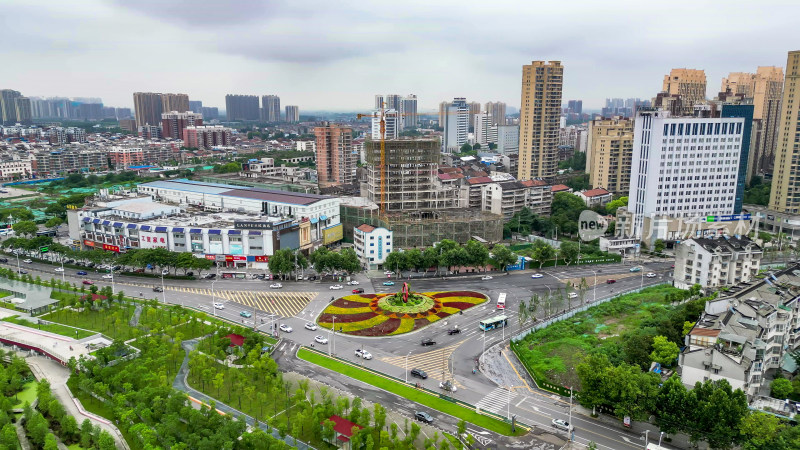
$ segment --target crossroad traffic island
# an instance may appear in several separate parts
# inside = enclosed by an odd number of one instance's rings
[[[332,358],[317,350],[304,347],[297,351],[297,358],[371,385],[437,411],[465,421],[474,425],[505,436],[521,436],[529,432],[529,428],[517,422],[512,432],[512,425],[506,419],[487,412],[480,412],[476,407],[454,399],[441,396],[423,389],[416,388],[392,377],[373,370],[361,368],[347,361],[336,358]]]

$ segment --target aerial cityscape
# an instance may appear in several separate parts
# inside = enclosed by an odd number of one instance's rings
[[[498,5],[275,2],[110,0],[41,4],[13,0],[7,5],[5,57],[0,76],[0,449],[346,449],[350,450],[471,449],[713,449],[800,450],[800,153],[800,52],[791,41],[799,5],[729,3],[723,12],[698,2],[680,2],[663,11],[654,4],[575,2],[564,7],[512,1]]]

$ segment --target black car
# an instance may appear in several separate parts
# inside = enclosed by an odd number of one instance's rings
[[[94,268],[96,264],[93,262],[89,262],[87,265],[87,267],[93,268],[93,266]]]
[[[415,412],[415,416],[414,414],[415,419],[429,424],[433,422],[433,420],[434,420],[432,416],[425,412]]]
[[[454,329],[450,329],[447,331],[448,335],[451,335],[458,334],[462,331],[458,328],[452,328]]]
[[[313,275],[311,276],[309,276],[308,279],[310,281],[315,281],[317,278],[317,276]]]
[[[204,276],[205,279],[209,279],[210,280],[216,278],[216,274],[212,273]]]
[[[428,376],[426,372],[421,369],[415,368],[413,368],[410,372],[411,376],[417,377],[423,379],[427,379]]]
[[[421,345],[424,346],[428,346],[435,345],[436,343],[434,340],[430,339],[424,339],[421,341]]]
[[[6,258],[0,258],[0,262],[3,263],[8,263],[8,259]]]

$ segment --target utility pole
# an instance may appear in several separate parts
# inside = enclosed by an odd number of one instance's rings
[[[645,443],[644,447],[646,450],[648,445],[648,441],[649,431],[651,430],[645,430]]]
[[[570,398],[569,417],[568,421],[569,425],[569,440],[573,442],[574,427],[571,420],[572,414],[573,389],[571,385],[570,387]]]

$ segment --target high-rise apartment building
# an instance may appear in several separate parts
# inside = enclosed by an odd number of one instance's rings
[[[559,135],[562,99],[563,75],[563,67],[559,61],[534,61],[529,65],[523,65],[520,118],[520,141],[518,171],[518,180],[538,178],[550,179],[556,175],[558,168],[558,152],[557,147]]]
[[[705,102],[706,98],[706,76],[704,70],[679,68],[681,69],[672,69],[669,75],[665,75],[662,88],[662,92],[672,96],[676,95],[680,95],[682,106],[681,114],[690,116],[693,112],[694,105]]]
[[[410,94],[403,98],[400,103],[400,130],[408,128],[408,129],[417,128],[419,122],[417,110],[417,98],[415,94]]]
[[[133,96],[135,112],[135,116],[137,127],[141,127],[145,125],[159,125],[163,111],[162,94],[146,92],[135,92]]]
[[[180,139],[184,139],[184,130],[189,126],[203,126],[203,118],[202,114],[190,112],[184,112],[170,111],[172,112],[162,113],[162,134],[163,138]]]
[[[497,122],[494,118],[488,111],[484,111],[475,116],[475,121],[473,125],[474,131],[475,142],[481,145],[482,149],[488,149],[489,143],[497,144],[498,136],[497,132],[498,130]]]
[[[285,108],[285,121],[288,123],[299,123],[300,119],[299,110],[299,106],[293,105],[287,105]]]
[[[16,118],[16,122],[23,124],[32,124],[32,119],[31,102],[28,97],[19,97],[15,99]]]
[[[492,118],[493,124],[498,125],[505,125],[506,111],[506,103],[502,102],[487,102],[484,109]]]
[[[402,97],[401,95],[393,94],[389,94],[385,96],[385,103],[386,101],[385,109],[393,109],[397,111],[401,110],[401,105]]]
[[[567,113],[570,114],[575,114],[579,115],[582,114],[582,100],[569,100],[568,102],[567,109]]]
[[[18,114],[18,99],[23,98],[20,92],[8,89],[0,90],[0,120],[2,120],[2,125],[13,125],[18,122],[23,123],[17,117],[27,118],[28,124],[30,121],[30,100],[27,101],[27,113],[23,112],[22,116]],[[24,102],[20,102],[20,106],[25,107]]]
[[[481,104],[477,102],[468,102],[469,114],[468,125],[470,128],[474,126],[475,121],[475,117],[481,112]]]
[[[210,149],[217,146],[228,146],[232,145],[232,129],[220,125],[212,126],[189,126],[185,128],[183,138],[185,147],[189,148]]]
[[[460,152],[461,146],[468,141],[469,128],[470,107],[464,98],[454,98],[453,102],[448,103],[443,115],[444,121],[444,130],[442,146],[445,152],[452,153],[456,153]],[[440,117],[442,115],[440,110]]]
[[[612,193],[627,195],[630,188],[630,182],[634,132],[632,119],[614,118],[610,119],[593,119],[589,124],[587,150],[587,170],[590,176],[589,181],[592,188],[603,188]]]
[[[800,137],[800,100],[794,98],[800,87],[800,51],[790,51],[788,54],[781,106],[780,121],[778,125],[773,175],[769,206],[770,209],[786,213],[800,213]]]
[[[203,106],[202,101],[189,101],[189,111],[191,111],[197,113],[202,113],[202,110]]]
[[[376,94],[375,97],[375,102],[374,109],[378,110],[384,108],[384,104],[385,100],[384,96],[380,94]]]
[[[219,116],[219,111],[217,107],[203,107],[201,112],[203,116],[206,120],[217,119]]]
[[[439,106],[438,119],[438,126],[444,128],[447,115],[447,109],[449,105],[449,103],[445,101],[446,102],[440,102]]]
[[[736,208],[737,182],[742,155],[743,140],[747,121],[745,117],[671,117],[668,111],[650,109],[638,111],[634,125],[634,137],[629,196],[628,211],[633,213],[633,233],[642,239],[644,217],[665,216],[680,218],[734,214]]]
[[[260,119],[259,102],[258,96],[253,95],[242,95],[228,94],[226,97],[226,111],[228,121],[256,121]]]
[[[162,108],[162,112],[172,112],[170,111],[185,112],[190,111],[189,102],[189,98],[187,94],[161,94]]]
[[[280,110],[281,112],[280,103],[280,97],[276,95],[264,95],[261,100],[262,104],[261,115],[261,120],[270,123],[275,123],[280,122]]]
[[[384,134],[384,139],[397,139],[399,135],[399,131],[401,118],[396,110],[392,109],[383,110],[383,116],[385,125]],[[381,131],[380,122],[381,110],[375,110],[372,116],[371,123],[371,138],[374,140],[381,140]]]
[[[352,142],[352,128],[334,125],[325,125],[314,129],[316,140],[316,151],[317,173],[319,184],[323,187],[345,184],[350,184],[356,181],[355,173],[359,155],[353,151]]]

